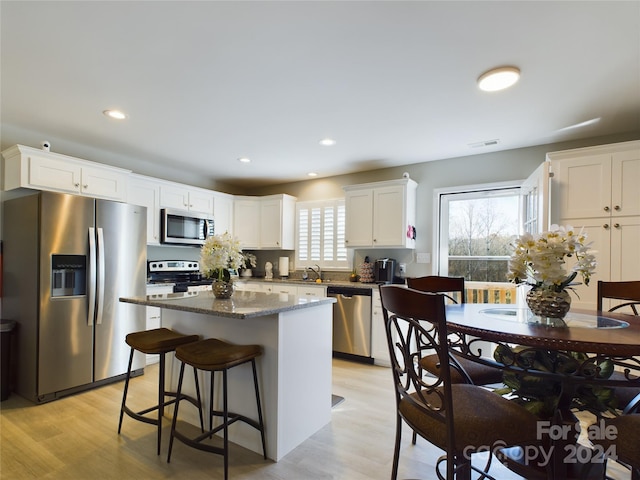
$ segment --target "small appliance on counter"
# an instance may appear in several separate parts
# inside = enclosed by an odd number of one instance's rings
[[[394,259],[386,258],[376,260],[374,269],[375,281],[376,283],[383,284],[393,283],[395,274],[396,265],[396,261]]]

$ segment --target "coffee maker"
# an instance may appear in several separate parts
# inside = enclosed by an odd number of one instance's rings
[[[396,262],[394,259],[386,258],[376,260],[374,269],[375,279],[376,283],[382,284],[386,284],[393,283],[394,276],[395,274]]]

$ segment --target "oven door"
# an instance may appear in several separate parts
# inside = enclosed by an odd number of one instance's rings
[[[188,245],[192,245],[199,246],[203,245],[207,238],[214,235],[214,219],[201,214],[171,209],[161,209],[161,243],[165,244]]]

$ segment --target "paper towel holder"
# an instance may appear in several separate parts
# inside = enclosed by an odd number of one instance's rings
[[[279,257],[279,259],[278,268],[280,277],[285,278],[289,277],[289,257]]]

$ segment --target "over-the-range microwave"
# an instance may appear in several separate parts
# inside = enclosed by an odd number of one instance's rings
[[[207,238],[214,235],[215,229],[214,217],[201,214],[173,209],[161,209],[161,244],[184,245],[199,246],[203,245]]]

